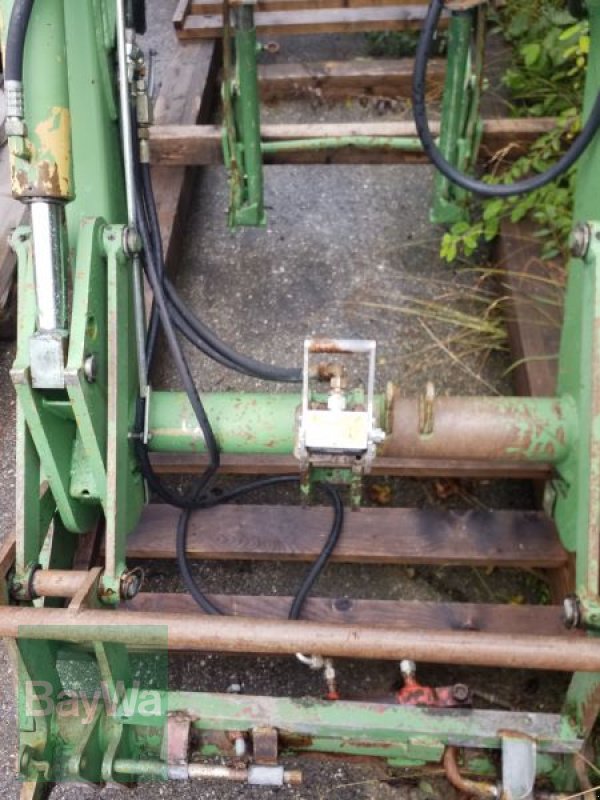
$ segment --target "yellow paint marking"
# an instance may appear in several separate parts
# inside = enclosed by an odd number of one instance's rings
[[[45,161],[57,169],[51,169],[52,179],[46,189],[50,192],[55,192],[57,188],[61,196],[68,197],[71,193],[71,120],[69,108],[53,107],[49,118],[41,122],[36,126],[35,131],[39,142],[39,146],[36,155],[36,160],[39,164]]]

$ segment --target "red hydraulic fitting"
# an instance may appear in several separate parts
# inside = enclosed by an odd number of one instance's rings
[[[404,685],[396,694],[397,704],[413,706],[446,707],[463,707],[471,705],[471,692],[465,684],[456,684],[452,686],[436,687],[423,686],[416,680],[416,666],[414,662],[409,660],[404,660],[399,663]]]

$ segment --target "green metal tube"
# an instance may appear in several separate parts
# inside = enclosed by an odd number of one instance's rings
[[[235,454],[255,453],[290,454],[294,449],[295,417],[302,400],[298,394],[214,393],[203,395],[203,402],[218,442],[223,452]],[[188,399],[183,392],[151,392],[149,417],[150,449],[159,452],[205,452],[204,438]]]
[[[460,150],[461,137],[468,114],[470,98],[467,84],[470,64],[470,49],[473,19],[472,11],[452,13],[449,29],[448,60],[443,98],[439,148],[445,159],[454,165],[461,167]],[[455,222],[463,216],[458,201],[465,197],[465,192],[452,184],[442,173],[435,173],[435,194],[432,212],[432,221],[438,223],[448,223]]]
[[[67,57],[65,31],[64,0],[45,0],[34,4],[26,40],[23,79],[29,153],[24,154],[14,147],[15,142],[11,142],[11,168],[12,190],[15,197],[24,198],[45,198],[69,201],[74,196],[71,142],[71,119],[66,61]]]
[[[530,461],[557,464],[566,458],[577,436],[577,421],[572,403],[554,398],[473,398],[436,398],[433,403],[431,418],[432,432],[422,432],[423,399],[404,398],[397,392],[388,407],[384,395],[375,396],[376,424],[388,432],[379,453],[391,457]],[[216,393],[204,395],[203,401],[222,452],[226,454],[289,455],[294,451],[297,415],[301,402],[300,395],[289,393]],[[159,391],[151,394],[149,404],[149,447],[154,452],[188,453],[205,453],[204,439],[186,395],[182,393]]]
[[[496,750],[502,746],[502,731],[522,729],[526,716],[523,712],[474,709],[460,713],[453,709],[434,709],[374,701],[341,699],[336,701],[308,703],[305,698],[260,697],[231,694],[180,692],[160,693],[160,713],[150,717],[140,706],[144,699],[143,691],[136,698],[133,691],[128,691],[122,706],[127,706],[127,715],[117,712],[117,717],[128,726],[165,726],[167,713],[186,712],[193,720],[192,726],[197,731],[246,731],[265,726],[277,728],[290,733],[291,749],[299,751],[319,751],[361,754],[361,749],[370,747],[370,754],[382,757],[398,756],[401,752],[408,757],[440,760],[445,746],[458,738],[478,750]],[[557,714],[535,713],[527,714],[527,733],[537,740],[539,753],[577,753],[582,743],[567,716],[562,718]],[[305,736],[294,742],[293,731],[302,731]]]
[[[125,759],[121,758],[114,761],[113,769],[117,774],[128,775],[145,778],[153,778],[161,780],[169,780],[169,769],[167,764],[159,761],[130,759]]]
[[[421,141],[416,137],[399,137],[365,136],[349,136],[312,138],[293,140],[262,142],[261,148],[263,154],[273,154],[294,151],[315,151],[353,147],[361,149],[386,149],[413,152],[421,152],[423,149]]]
[[[113,79],[112,48],[114,44],[115,16],[115,2],[107,3],[102,15],[97,13],[95,0],[64,0],[66,35],[70,67],[68,71],[69,91],[73,117],[77,122],[73,129],[73,155],[76,197],[66,210],[71,247],[75,248],[82,218],[100,217],[112,224],[126,223],[127,219],[123,170],[115,89]]]
[[[239,89],[239,96],[236,108],[238,127],[241,133],[243,150],[243,161],[247,188],[246,211],[252,218],[249,224],[262,224],[264,220],[263,171],[260,132],[260,109],[257,62],[257,40],[254,19],[254,11],[251,6],[245,5],[236,10],[235,41],[236,63],[236,78]]]

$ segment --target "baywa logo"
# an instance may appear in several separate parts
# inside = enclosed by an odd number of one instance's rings
[[[24,709],[27,716],[35,718],[55,716],[62,718],[78,718],[83,725],[91,724],[95,720],[99,710],[104,711],[107,716],[129,717],[135,715],[140,717],[157,718],[163,713],[160,691],[140,688],[139,682],[134,682],[129,690],[122,681],[110,685],[102,681],[94,693],[72,690],[62,690],[55,697],[53,686],[49,681],[24,681]]]

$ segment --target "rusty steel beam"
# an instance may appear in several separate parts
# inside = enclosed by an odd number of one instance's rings
[[[506,635],[466,632],[428,631],[425,636],[421,630],[404,631],[381,626],[342,625],[296,621],[259,620],[240,617],[201,617],[197,615],[101,610],[80,610],[21,607],[6,607],[0,615],[0,637],[14,639],[21,638],[77,643],[99,641],[174,651],[195,651],[256,654],[292,655],[300,651],[336,657],[393,660],[407,658],[419,662],[522,669],[535,669],[574,672],[600,672],[600,640],[579,637],[572,647],[566,647],[564,637],[529,635]]]
[[[88,576],[88,571],[80,570],[60,570],[56,569],[48,570],[40,570],[35,571],[32,581],[32,589],[34,597],[45,597],[68,598],[74,597],[87,580]]]
[[[567,400],[546,398],[494,397],[451,397],[411,398],[401,397],[397,391],[390,406],[388,426],[389,434],[380,451],[386,457],[453,459],[478,459],[484,461],[507,460],[542,462],[556,464],[565,459],[575,438],[576,424],[574,412]]]

